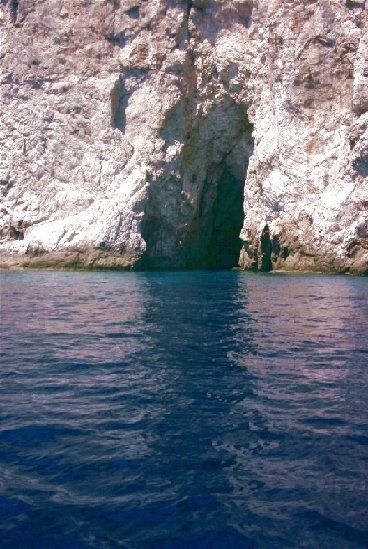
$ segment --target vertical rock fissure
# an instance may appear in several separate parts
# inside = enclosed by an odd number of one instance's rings
[[[122,77],[119,77],[114,86],[110,94],[111,100],[111,126],[120,130],[124,133],[125,131],[126,121],[125,110],[128,100],[128,95],[125,89],[124,80]]]
[[[10,16],[13,23],[16,23],[18,15],[19,0],[10,0],[9,2],[9,6]]]

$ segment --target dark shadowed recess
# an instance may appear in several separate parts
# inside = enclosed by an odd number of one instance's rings
[[[157,191],[157,182],[152,184],[149,191],[149,198],[142,224],[142,235],[146,242],[147,250],[143,263],[144,268],[154,269],[230,269],[237,266],[243,242],[239,237],[244,218],[244,185],[248,163],[248,159],[244,151],[244,166],[241,171],[225,161],[210,168],[206,178],[200,186],[194,205],[188,205],[183,197],[176,202],[177,212],[173,212],[173,219],[161,213]],[[181,216],[180,211],[187,208],[189,212]],[[178,181],[178,187],[182,184]]]
[[[253,127],[248,118],[247,105],[238,103],[227,95],[209,111],[205,118],[197,117],[193,123],[192,112],[196,101],[191,81],[187,81],[183,100],[170,110],[159,133],[165,142],[166,149],[179,140],[183,145],[180,155],[169,162],[159,163],[153,173],[147,174],[148,196],[142,221],[142,235],[146,242],[146,252],[141,265],[148,269],[230,269],[238,266],[242,243],[240,236],[244,218],[244,187],[250,157],[253,153]]]
[[[360,157],[354,160],[353,165],[354,168],[359,174],[360,175],[364,177],[368,177],[368,147],[364,147],[360,152]]]
[[[120,129],[123,133],[125,132],[126,120],[125,111],[128,101],[128,95],[125,88],[125,83],[123,78],[119,77],[110,93],[111,101],[111,126],[115,128]]]
[[[238,266],[240,252],[243,244],[240,235],[244,218],[244,187],[250,155],[253,149],[252,128],[245,109],[233,106],[234,119],[228,116],[234,122],[233,127],[225,128],[222,135],[216,137],[218,147],[225,151],[222,160],[207,167],[205,177],[200,181],[198,171],[198,148],[208,150],[208,160],[211,161],[211,142],[204,142],[199,128],[191,128],[184,132],[187,138],[181,160],[182,166],[182,175],[173,175],[178,166],[162,165],[163,175],[149,180],[148,198],[142,223],[142,235],[146,242],[147,249],[141,265],[148,269],[230,269]],[[165,195],[168,199],[169,209],[165,203]]]
[[[200,197],[197,213],[189,227],[186,243],[186,268],[192,268],[225,269],[237,266],[242,245],[239,235],[242,228],[244,216],[243,210],[244,192],[244,180],[236,178],[229,167],[225,165],[216,167],[221,174],[216,184],[209,177],[204,183],[203,191]]]
[[[125,133],[126,121],[126,107],[127,107],[130,95],[138,88],[146,77],[148,71],[134,68],[132,69],[125,70],[124,74],[120,74],[118,78],[115,82],[110,94],[111,118],[111,127],[118,129],[123,133]]]
[[[346,7],[349,9],[357,9],[355,8],[365,9],[365,2],[361,0],[346,0]]]
[[[14,23],[16,22],[18,14],[18,9],[19,1],[17,0],[1,0],[0,2],[1,4],[9,7],[9,10],[12,21]]]

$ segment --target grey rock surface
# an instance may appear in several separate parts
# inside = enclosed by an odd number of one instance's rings
[[[368,269],[368,4],[363,0],[83,0],[0,0],[0,70],[1,92],[0,140],[0,267],[89,268],[174,268],[227,267],[239,264],[242,269],[366,273]]]

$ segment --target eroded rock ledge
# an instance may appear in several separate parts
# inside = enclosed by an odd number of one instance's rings
[[[368,14],[365,0],[44,0],[0,0],[0,69],[2,101],[0,124],[0,268],[140,269],[145,268],[208,268],[240,265],[242,269],[366,273],[368,269]]]

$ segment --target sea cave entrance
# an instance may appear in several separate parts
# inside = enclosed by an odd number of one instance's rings
[[[182,139],[184,145],[179,156],[164,164],[160,164],[148,176],[148,196],[142,221],[142,235],[146,242],[147,248],[142,263],[143,268],[152,269],[230,269],[238,266],[240,254],[243,243],[239,236],[243,225],[244,217],[244,188],[250,156],[253,154],[253,127],[248,118],[246,106],[237,104],[234,100],[218,106],[194,127],[190,128]],[[171,113],[161,133],[166,149],[173,145],[173,140],[182,130],[182,111]],[[232,123],[223,125],[224,118]]]
[[[239,235],[242,228],[244,216],[243,210],[244,194],[244,179],[237,177],[227,165],[216,166],[216,172],[205,181],[199,199],[197,209],[192,222],[189,226],[186,241],[186,267],[190,269],[202,268],[209,269],[230,269],[237,266],[242,245]]]
[[[230,269],[238,266],[240,253],[243,243],[239,236],[243,225],[244,215],[244,186],[249,156],[243,156],[243,168],[239,170],[224,162],[208,170],[206,178],[198,184],[195,199],[189,200],[185,194],[180,190],[181,182],[177,180],[157,180],[151,182],[148,201],[142,223],[142,235],[148,244],[142,267],[149,269]],[[171,197],[167,189],[169,185],[171,181],[170,187],[175,196]],[[167,207],[171,198],[170,208]]]

